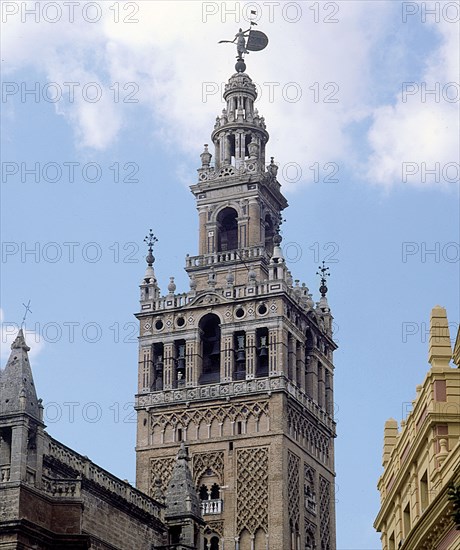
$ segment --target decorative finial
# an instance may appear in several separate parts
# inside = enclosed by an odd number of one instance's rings
[[[202,163],[202,168],[209,168],[212,157],[212,155],[209,151],[208,148],[208,144],[204,144],[204,150],[200,156]]]
[[[322,297],[325,297],[327,293],[328,289],[326,285],[326,281],[328,280],[325,278],[330,276],[329,269],[330,268],[325,266],[325,262],[323,259],[322,266],[319,266],[319,271],[316,272],[316,274],[321,276],[321,285],[319,289],[320,292]]]
[[[148,254],[146,257],[146,261],[149,267],[153,267],[152,266],[155,260],[155,258],[153,255],[153,247],[156,242],[158,242],[158,240],[154,235],[152,229],[150,229],[149,234],[145,237],[144,241],[148,246]]]
[[[32,313],[30,306],[31,301],[30,298],[27,304],[22,303],[25,308],[25,310],[23,318],[21,324],[21,328],[24,328],[27,315],[29,312]]]
[[[243,73],[246,69],[246,65],[244,61],[244,55],[248,54],[252,51],[259,51],[264,49],[268,43],[268,37],[263,32],[254,30],[253,26],[258,24],[252,20],[250,28],[244,31],[241,27],[233,40],[222,40],[218,43],[227,43],[234,44],[236,41],[237,53],[237,61],[235,68],[238,73]],[[256,11],[251,11],[251,14],[256,15]]]

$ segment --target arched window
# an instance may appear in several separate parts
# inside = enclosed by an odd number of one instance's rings
[[[235,209],[228,207],[220,211],[217,217],[218,235],[218,252],[238,249],[238,215]]]
[[[268,330],[266,327],[257,329],[256,334],[256,377],[261,377],[268,376]]]
[[[202,355],[202,370],[200,378],[200,384],[206,384],[220,381],[220,321],[218,316],[214,314],[208,314],[203,317],[200,322],[199,327],[201,331]]]
[[[273,254],[273,249],[274,245],[273,241],[274,233],[274,227],[273,222],[271,216],[267,214],[264,221],[265,227],[265,247],[268,253],[271,255]]]

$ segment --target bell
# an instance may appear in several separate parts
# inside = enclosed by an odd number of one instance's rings
[[[163,369],[163,357],[161,356],[159,356],[158,359],[155,364],[155,370],[162,373]]]
[[[209,355],[213,356],[218,355],[220,355],[220,343],[217,339],[213,342],[213,346],[211,351]]]
[[[266,357],[268,354],[268,350],[266,345],[264,345],[259,348],[259,357]]]
[[[183,357],[179,357],[177,360],[177,370],[180,371],[185,371],[185,360]]]
[[[245,360],[245,350],[243,349],[238,349],[236,353],[236,362],[244,362]]]
[[[266,343],[267,339],[267,337],[266,336],[262,336],[260,339],[260,346],[258,351],[259,357],[265,357],[268,355],[268,351]]]

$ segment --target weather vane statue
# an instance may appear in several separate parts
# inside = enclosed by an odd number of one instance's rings
[[[225,43],[236,44],[237,50],[237,62],[234,68],[239,72],[244,72],[246,69],[246,65],[244,61],[244,55],[250,53],[250,51],[259,51],[264,49],[268,43],[268,37],[263,32],[255,30],[252,27],[258,23],[251,21],[251,27],[243,32],[241,27],[233,40],[222,40],[218,43]],[[251,15],[256,15],[256,11],[251,11]]]

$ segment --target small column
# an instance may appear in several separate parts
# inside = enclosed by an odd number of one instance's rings
[[[252,379],[255,377],[256,367],[256,331],[246,331],[246,379]]]
[[[321,408],[325,408],[325,390],[324,371],[324,367],[318,362],[317,368],[318,370],[318,404]]]
[[[318,403],[318,385],[317,364],[315,359],[309,354],[306,358],[306,392],[309,397]]]
[[[197,340],[198,337],[194,339],[186,341],[186,386],[196,386],[198,383],[198,355],[197,350],[199,344]]]
[[[270,329],[268,337],[269,359],[269,376],[274,376],[278,374],[277,369],[277,359],[278,337],[278,329]]]
[[[233,333],[228,334],[222,334],[221,337],[222,346],[221,349],[221,382],[228,382],[233,380],[234,364],[233,339]]]
[[[297,380],[297,384],[301,389],[305,391],[306,386],[305,373],[305,346],[298,342],[297,345],[297,355],[296,359],[297,365],[297,374],[298,372]]]
[[[203,208],[199,208],[199,255],[205,255],[207,252],[207,211]]]
[[[164,389],[172,389],[173,385],[174,377],[174,364],[175,348],[174,343],[170,342],[164,344]]]
[[[290,381],[292,381],[295,385],[296,381],[296,339],[292,334],[288,333],[288,340],[287,344],[288,348],[288,370],[287,375]]]
[[[325,368],[325,405],[326,411],[329,415],[333,415],[334,406],[333,401],[332,376],[328,369]]]

